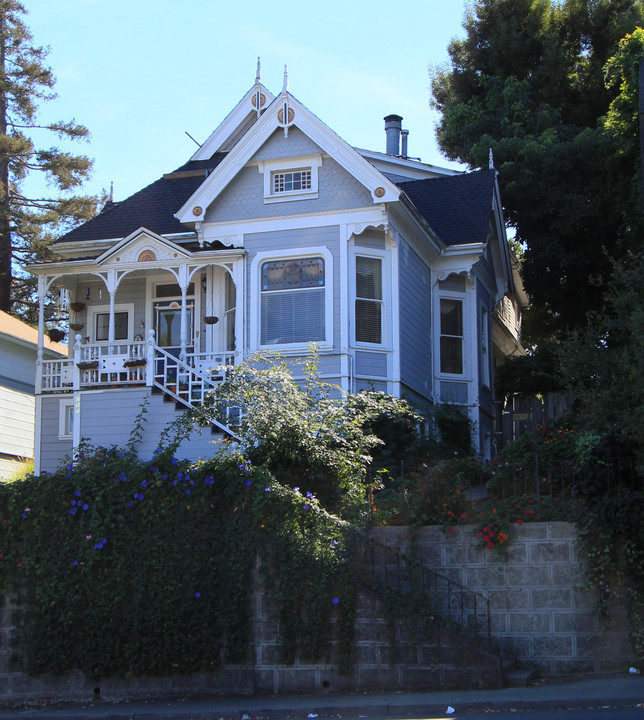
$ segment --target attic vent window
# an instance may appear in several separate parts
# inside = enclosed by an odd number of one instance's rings
[[[273,193],[280,193],[305,190],[311,190],[311,169],[307,170],[301,170],[286,172],[278,172],[272,173],[272,183]]]
[[[313,155],[300,157],[263,160],[258,161],[258,170],[264,177],[264,203],[268,204],[287,201],[313,199],[318,197],[318,169],[322,164],[322,159],[320,155]]]
[[[145,250],[142,251],[138,257],[138,262],[148,262],[157,260],[155,253],[151,250]]]

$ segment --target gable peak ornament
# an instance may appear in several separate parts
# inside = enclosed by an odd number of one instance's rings
[[[278,125],[284,129],[284,136],[288,138],[288,128],[293,123],[294,117],[294,110],[290,107],[288,91],[288,75],[287,64],[284,67],[284,76],[282,92],[282,105],[278,112],[277,117]]]
[[[251,102],[256,111],[258,119],[261,114],[261,112],[266,103],[266,98],[265,94],[261,92],[261,66],[260,57],[257,58],[257,66],[255,82],[254,93]]]

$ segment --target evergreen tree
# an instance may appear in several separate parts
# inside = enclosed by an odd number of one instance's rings
[[[584,325],[588,312],[599,311],[604,303],[601,278],[610,273],[609,255],[617,259],[640,244],[642,219],[632,191],[633,177],[638,178],[639,156],[624,150],[623,142],[601,122],[620,89],[604,82],[604,65],[617,52],[618,41],[644,21],[644,6],[639,0],[476,0],[464,23],[466,37],[450,44],[451,67],[433,72],[432,104],[442,113],[436,136],[445,155],[473,167],[486,167],[491,147],[498,170],[507,221],[516,228],[518,242],[524,243],[523,278],[532,300],[537,339],[559,337],[564,331]]]
[[[89,218],[96,211],[96,198],[74,197],[68,192],[76,188],[88,177],[92,163],[86,156],[77,156],[55,147],[39,147],[35,137],[43,131],[53,133],[61,140],[88,138],[89,132],[75,121],[38,124],[38,103],[55,98],[55,80],[51,70],[44,63],[49,50],[32,45],[32,36],[22,19],[26,8],[16,0],[0,0],[0,309],[10,312],[15,301],[17,313],[33,321],[33,303],[31,299],[34,283],[21,273],[20,265],[37,258],[48,257],[51,253],[49,245],[52,238],[78,221]],[[42,172],[59,197],[29,197],[23,191],[24,181],[32,171]]]

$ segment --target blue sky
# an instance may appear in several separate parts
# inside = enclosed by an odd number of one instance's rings
[[[86,154],[95,160],[92,179],[84,187],[85,193],[98,193],[113,181],[115,200],[121,200],[185,162],[197,148],[185,131],[202,143],[254,83],[258,55],[261,59],[262,81],[275,94],[281,90],[285,63],[288,67],[290,92],[350,144],[372,150],[385,151],[384,116],[393,112],[403,116],[403,127],[409,129],[409,154],[432,164],[456,167],[439,154],[434,135],[435,114],[429,108],[429,66],[448,62],[447,47],[453,37],[463,35],[462,23],[466,0],[410,0],[399,4],[382,0],[327,0],[317,3],[271,3],[243,0],[23,0],[28,13],[25,19],[36,44],[51,47],[48,62],[56,75],[58,99],[41,105],[40,120],[76,119],[91,131],[90,142],[70,145],[73,152]],[[55,144],[55,139],[42,137],[43,145]]]

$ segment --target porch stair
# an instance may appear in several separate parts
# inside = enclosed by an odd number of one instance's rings
[[[152,382],[152,391],[162,392],[165,400],[173,401],[178,409],[196,409],[204,405],[207,396],[225,378],[226,366],[223,362],[223,356],[215,356],[208,362],[202,362],[200,366],[196,367],[157,346],[155,350],[154,361],[154,372]],[[214,419],[207,420],[213,434],[222,434],[237,440],[235,433],[227,424],[221,423]],[[231,409],[230,414],[231,420],[235,409]]]

